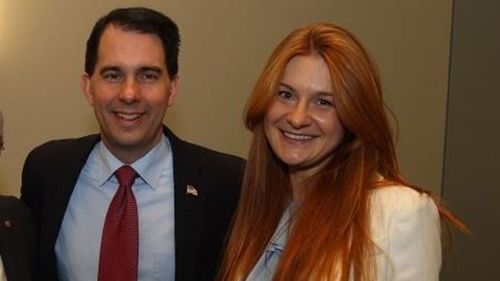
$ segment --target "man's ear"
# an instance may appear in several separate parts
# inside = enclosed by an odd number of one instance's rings
[[[168,100],[168,105],[169,107],[173,105],[179,89],[180,79],[178,75],[175,75],[171,80],[170,89]]]
[[[90,77],[87,73],[83,73],[80,80],[80,86],[83,93],[87,101],[90,105],[93,105],[93,97],[91,89],[90,81]]]

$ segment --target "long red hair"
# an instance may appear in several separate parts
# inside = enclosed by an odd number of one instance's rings
[[[327,23],[318,23],[297,30],[288,35],[275,49],[261,74],[247,103],[244,120],[247,127],[253,134],[240,200],[219,278],[224,281],[244,281],[262,254],[271,238],[283,213],[292,200],[292,191],[287,167],[274,155],[267,142],[263,127],[263,121],[272,97],[276,93],[287,63],[295,56],[319,55],[329,67],[337,113],[346,133],[344,139],[321,170],[308,181],[307,194],[293,215],[287,244],[274,275],[273,281],[330,280],[347,281],[351,273],[356,281],[371,281],[376,279],[375,265],[372,259],[375,247],[370,237],[369,210],[369,191],[381,185],[395,184],[408,185],[400,175],[395,152],[393,137],[384,107],[381,88],[377,71],[367,52],[356,38],[344,28]],[[454,219],[442,207],[442,215]],[[379,180],[380,176],[385,180],[382,184]]]

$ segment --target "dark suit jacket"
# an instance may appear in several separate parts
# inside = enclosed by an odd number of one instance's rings
[[[171,143],[173,156],[175,200],[176,281],[213,281],[224,241],[238,198],[244,161],[237,157],[213,151],[181,140],[165,127],[164,131]],[[70,196],[89,154],[96,143],[100,140],[99,135],[92,135],[77,139],[51,141],[36,148],[28,155],[23,169],[21,198],[32,209],[39,234],[38,264],[36,280],[58,281],[56,259],[54,247]],[[196,196],[186,193],[187,184],[196,187],[200,195]]]
[[[35,247],[35,235],[33,223],[30,211],[19,199],[11,196],[0,196],[0,253],[8,281],[27,281],[31,280]]]

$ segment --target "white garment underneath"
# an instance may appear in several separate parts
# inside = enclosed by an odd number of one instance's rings
[[[0,257],[0,281],[7,281],[7,280],[4,268],[3,262],[1,258],[1,255]]]

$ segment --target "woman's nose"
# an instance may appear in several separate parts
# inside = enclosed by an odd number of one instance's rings
[[[297,103],[291,110],[288,115],[287,118],[288,122],[295,128],[299,128],[307,126],[310,124],[310,116],[308,110],[307,104],[303,103]]]

